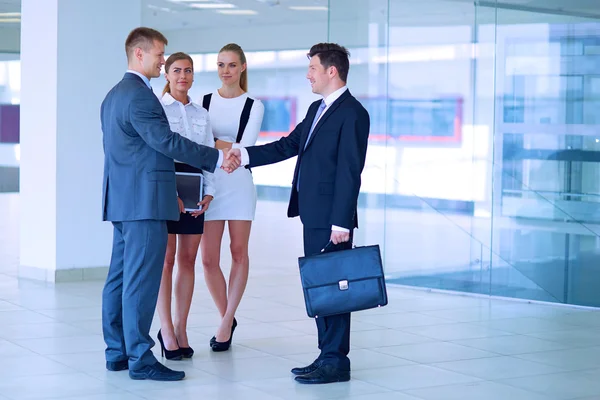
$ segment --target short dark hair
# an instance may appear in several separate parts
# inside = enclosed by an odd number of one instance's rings
[[[307,55],[309,59],[318,54],[321,64],[326,68],[332,66],[336,67],[340,78],[344,83],[346,83],[349,70],[349,62],[350,52],[344,47],[335,43],[319,43],[311,47],[311,48]]]
[[[158,41],[163,43],[167,46],[168,41],[164,35],[158,31],[150,28],[144,27],[138,27],[131,31],[126,40],[125,44],[125,48],[128,59],[131,57],[135,48],[141,48],[147,52],[151,50],[154,44],[154,41]]]

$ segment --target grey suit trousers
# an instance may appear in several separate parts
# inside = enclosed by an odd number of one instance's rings
[[[130,370],[138,370],[157,361],[151,350],[155,343],[149,333],[157,302],[168,236],[166,222],[158,220],[143,220],[138,221],[114,222],[113,246],[109,273],[103,290],[102,307],[102,322],[104,339],[107,346],[105,353],[107,361],[111,362],[128,360]]]

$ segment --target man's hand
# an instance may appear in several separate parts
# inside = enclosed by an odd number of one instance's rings
[[[237,149],[228,149],[230,150],[223,149],[223,162],[221,168],[227,172],[231,173],[239,167],[241,163],[241,152]]]
[[[331,236],[330,238],[331,242],[335,245],[340,244],[338,243],[348,242],[350,238],[350,234],[351,233],[347,232],[336,231],[335,230],[331,232]]]
[[[184,213],[185,211],[185,209],[183,201],[178,197],[177,199],[180,213]]]
[[[210,203],[213,199],[214,197],[210,195],[206,195],[201,202],[198,203],[199,206],[202,206],[200,210],[191,212],[191,215],[196,218],[204,213],[209,207]]]

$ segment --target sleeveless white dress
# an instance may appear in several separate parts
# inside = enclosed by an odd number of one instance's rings
[[[226,220],[254,220],[256,205],[256,190],[251,173],[248,169],[241,167],[229,175],[221,169],[217,169],[214,174],[215,196],[205,214],[205,221]],[[245,103],[249,95],[245,94],[235,98],[229,99],[221,97],[217,91],[213,91],[209,111],[213,135],[217,139],[235,143],[239,127],[241,114]],[[244,147],[251,146],[255,144],[259,135],[264,113],[264,106],[261,101],[250,96],[254,101],[251,110],[248,123],[244,131],[240,144]],[[202,98],[197,102],[202,105]]]

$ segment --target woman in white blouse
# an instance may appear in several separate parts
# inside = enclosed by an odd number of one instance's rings
[[[193,349],[189,346],[186,328],[194,288],[195,262],[204,227],[204,215],[215,194],[214,174],[202,171],[204,178],[204,196],[200,204],[202,209],[190,213],[185,211],[182,200],[178,198],[181,215],[179,221],[168,221],[168,241],[157,307],[161,323],[158,335],[162,353],[167,359],[178,360],[192,357]],[[167,81],[161,101],[169,122],[171,130],[197,143],[214,147],[214,139],[211,128],[208,112],[199,105],[192,102],[188,96],[188,92],[192,85],[194,76],[193,61],[189,55],[180,52],[171,55],[165,62],[165,76]],[[173,272],[176,254],[177,258],[178,270],[175,280],[175,300],[174,319],[171,310],[171,303],[173,284]],[[176,171],[199,172],[189,165],[176,162]]]
[[[209,209],[206,213],[205,232],[201,245],[205,280],[222,319],[215,335],[209,343],[213,351],[225,351],[230,349],[233,333],[237,324],[235,316],[247,283],[249,268],[248,245],[252,222],[254,218],[256,205],[256,192],[250,169],[239,168],[231,174],[215,171],[216,196]],[[222,84],[221,88],[203,97],[202,102],[210,114],[217,149],[231,148],[233,146],[250,146],[255,144],[259,134],[264,112],[264,106],[260,101],[248,95],[246,61],[244,51],[236,44],[228,44],[219,51],[217,62],[218,74]],[[226,220],[231,242],[230,248],[232,259],[228,288],[220,264],[220,250]]]

